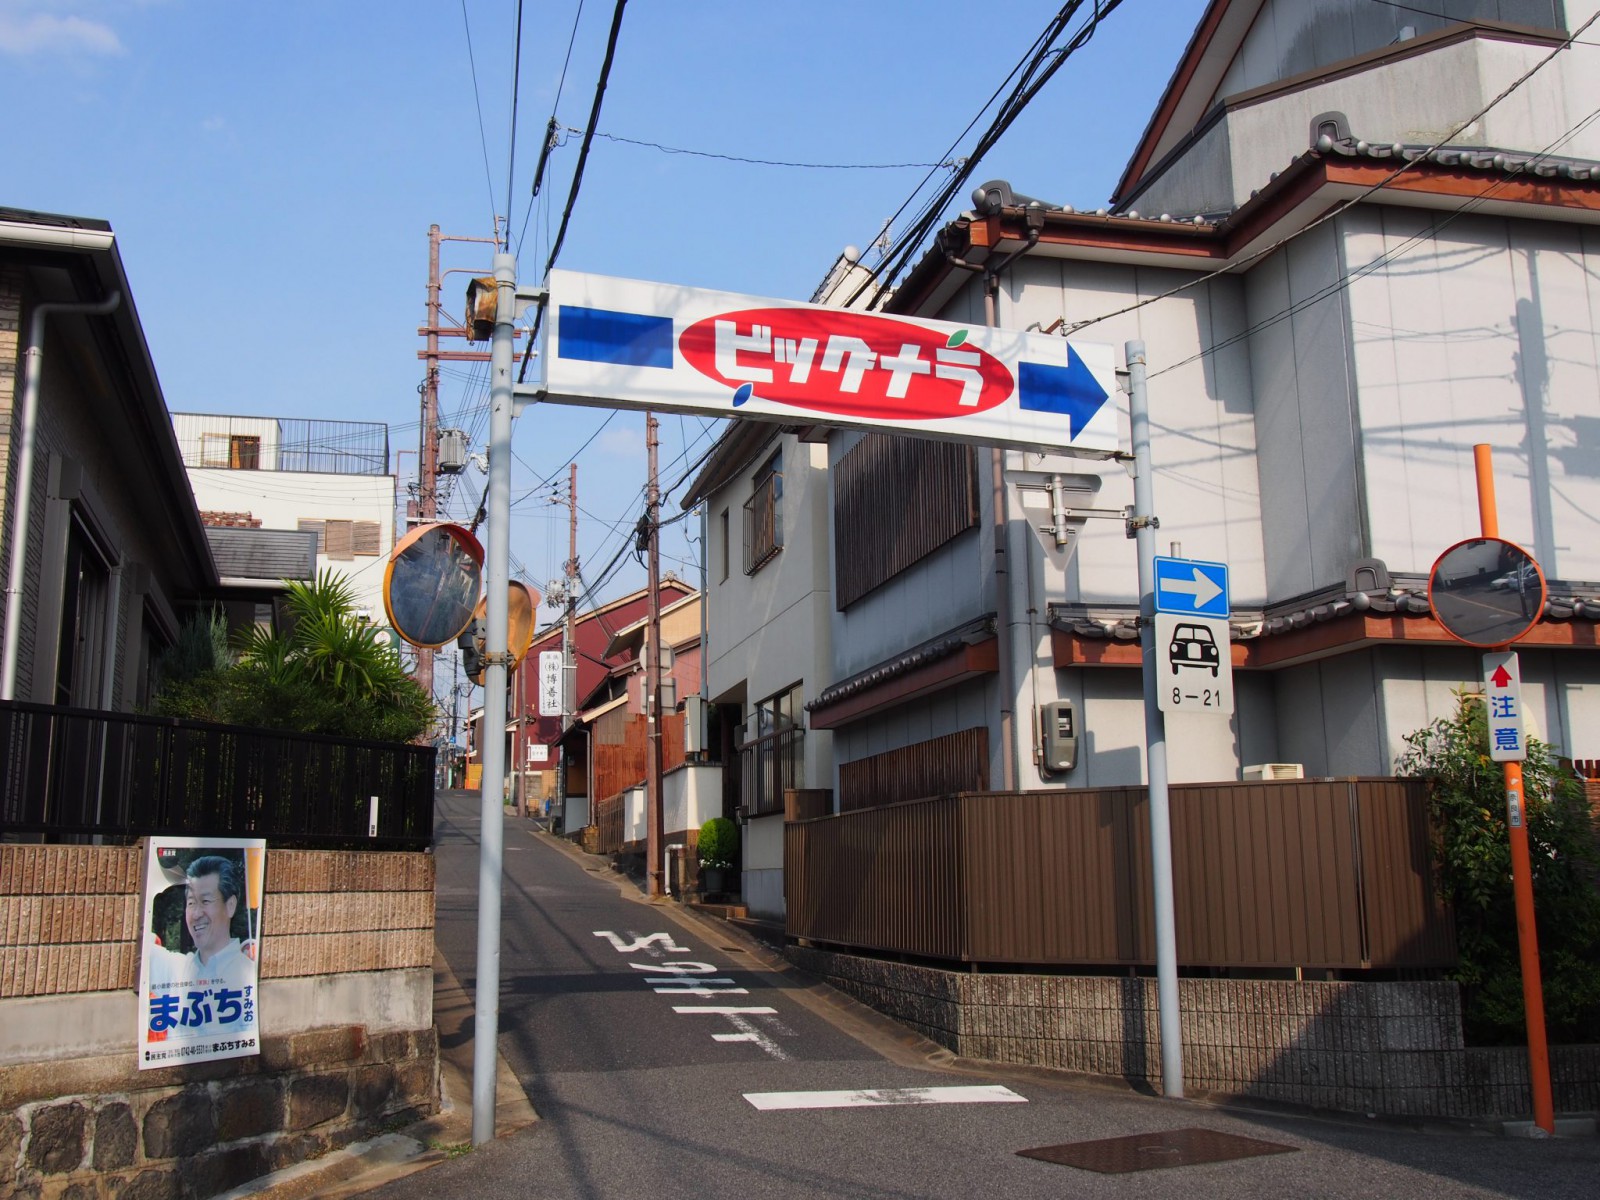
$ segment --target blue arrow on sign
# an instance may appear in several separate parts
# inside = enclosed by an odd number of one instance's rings
[[[1157,556],[1155,560],[1155,608],[1157,612],[1224,618],[1229,617],[1228,570],[1225,564]]]
[[[1108,394],[1069,343],[1067,367],[1023,361],[1018,364],[1018,404],[1022,409],[1058,413],[1068,416],[1070,437],[1075,439],[1099,411],[1108,398]]]

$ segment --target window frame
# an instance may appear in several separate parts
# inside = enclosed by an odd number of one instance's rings
[[[804,739],[805,733],[802,682],[797,682],[753,705],[738,748],[741,762],[742,800],[751,816],[781,815],[785,811],[784,792],[805,787]]]
[[[775,452],[753,476],[751,496],[744,502],[744,573],[751,576],[777,556],[783,547],[782,499],[783,491],[782,450]]]

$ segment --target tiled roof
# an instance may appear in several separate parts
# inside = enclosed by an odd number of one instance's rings
[[[827,688],[804,706],[808,712],[828,706],[868,689],[893,680],[921,667],[949,657],[968,645],[994,634],[993,616],[985,616],[937,637]]]

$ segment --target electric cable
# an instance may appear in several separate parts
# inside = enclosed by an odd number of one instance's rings
[[[580,148],[572,182],[554,242],[550,249],[541,279],[547,278],[559,256],[579,193],[586,164],[593,140],[592,134],[586,134]],[[616,0],[613,17],[587,126],[591,131],[597,126],[614,59],[627,0]],[[535,318],[518,376],[519,383],[524,380],[537,341],[545,306],[540,304],[535,311]]]
[[[487,140],[483,120],[480,90],[477,77],[466,0],[461,0],[461,6],[472,78],[474,99],[477,110],[480,139],[491,205],[491,215],[494,219],[494,191],[487,147]]]
[[[1406,161],[1382,179],[1356,196],[1335,204],[1331,209],[1314,220],[1233,264],[1207,273],[1159,294],[1090,319],[1070,324],[1065,331],[1071,333],[1137,310],[1156,302],[1181,293],[1224,274],[1236,272],[1257,262],[1299,237],[1341,214],[1349,208],[1366,200],[1420,162],[1424,162],[1513,93],[1568,47],[1600,17],[1598,11],[1564,41],[1479,110],[1414,158]],[[1565,133],[1553,146],[1571,134]]]

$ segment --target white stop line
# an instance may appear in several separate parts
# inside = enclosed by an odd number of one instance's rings
[[[1027,1103],[1026,1098],[1001,1085],[964,1086],[821,1091],[748,1093],[743,1097],[758,1110],[765,1111],[873,1106],[984,1103]]]

